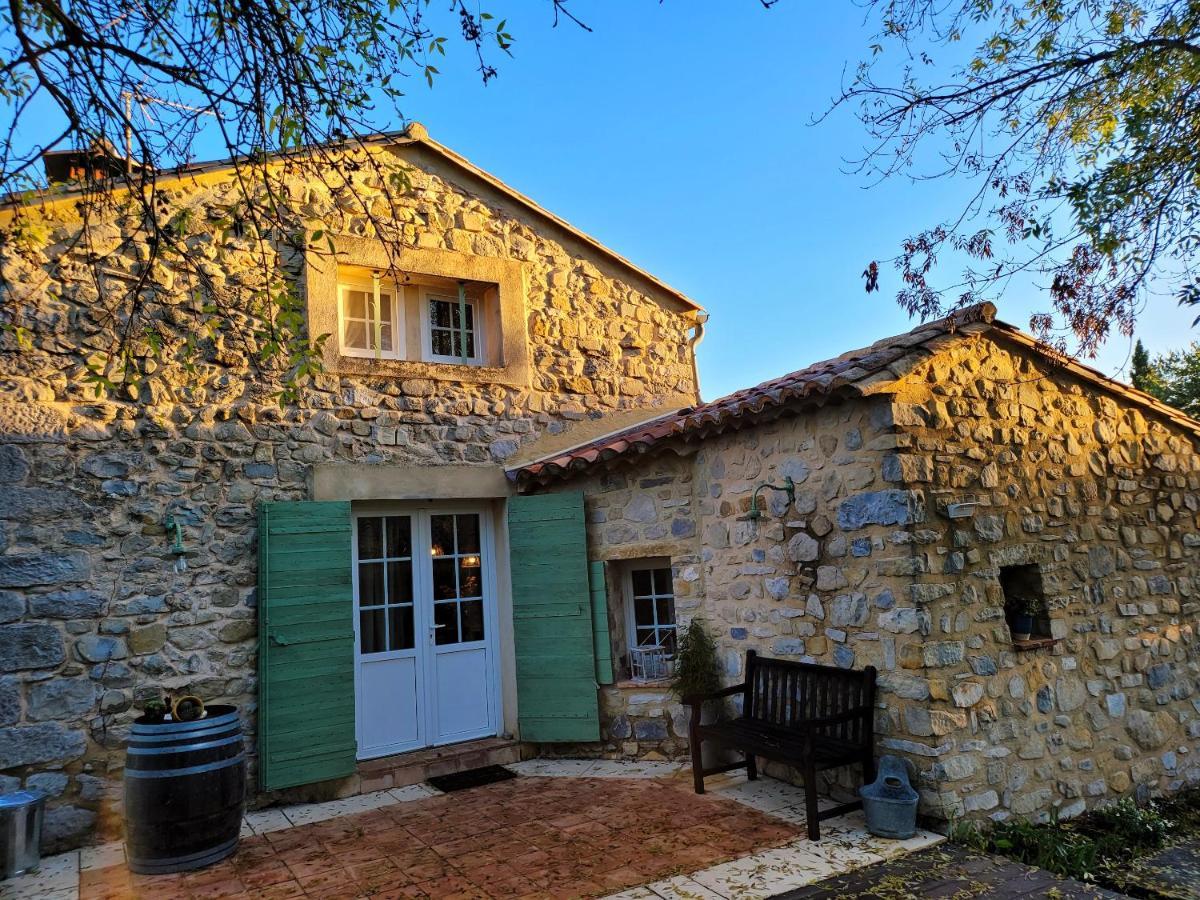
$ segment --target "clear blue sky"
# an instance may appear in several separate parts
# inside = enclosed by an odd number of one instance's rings
[[[553,30],[543,2],[521,0],[521,14],[508,19],[517,44],[492,84],[482,86],[462,45],[452,48],[433,90],[413,80],[405,112],[426,125],[435,137],[701,303],[712,315],[700,356],[703,394],[712,398],[913,327],[893,300],[898,278],[886,265],[881,292],[866,296],[860,276],[866,261],[893,257],[901,238],[958,210],[966,188],[959,184],[897,180],[879,185],[843,171],[865,142],[862,127],[848,110],[819,125],[810,124],[836,94],[843,76],[866,51],[872,31],[856,4],[784,0],[768,11],[753,0],[574,0],[570,6],[595,30],[590,35],[566,23]],[[1138,332],[1153,354],[1191,341],[1193,312],[1179,309],[1171,297],[1153,301]],[[1045,308],[1045,293],[1031,284],[1013,287],[999,302],[1001,317],[1025,328],[1030,311]],[[1126,363],[1130,343],[1117,335],[1094,364],[1115,375]]]

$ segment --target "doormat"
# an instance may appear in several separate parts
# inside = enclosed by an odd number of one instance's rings
[[[517,773],[497,764],[446,775],[427,778],[426,783],[443,792],[452,792],[517,778]]]

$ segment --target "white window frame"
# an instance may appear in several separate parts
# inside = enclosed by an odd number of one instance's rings
[[[457,305],[458,297],[454,294],[441,289],[423,286],[420,291],[420,310],[422,329],[422,358],[429,362],[456,364],[463,365],[465,360],[460,356],[443,355],[433,353],[432,337],[433,329],[429,307],[431,300],[445,301]],[[475,354],[466,358],[465,365],[482,366],[486,357],[486,328],[483,316],[483,303],[482,299],[466,296],[465,303],[472,307],[472,317],[475,348]]]
[[[374,288],[373,279],[369,277],[350,276],[343,274],[338,279],[337,319],[338,323],[338,352],[343,356],[371,359],[375,359],[377,355],[375,350],[346,346],[345,339],[345,292],[349,290],[366,291],[369,295],[373,294]],[[381,293],[385,292],[391,296],[391,312],[392,350],[379,350],[378,357],[385,359],[402,359],[406,357],[405,349],[404,316],[403,312],[404,300],[402,288],[391,278],[380,278]]]
[[[669,595],[675,616],[675,622],[670,626],[676,629],[676,644],[678,640],[678,611],[675,604],[676,596],[674,591],[673,570],[670,557],[654,557],[631,561],[624,566],[622,574],[625,605],[625,614],[627,643],[630,649],[638,649],[638,635],[633,584],[633,572],[640,571],[666,569],[672,574],[671,590],[670,594],[653,593],[655,616],[655,626],[659,631],[664,627],[658,623],[657,600]],[[674,659],[673,652],[667,659]]]

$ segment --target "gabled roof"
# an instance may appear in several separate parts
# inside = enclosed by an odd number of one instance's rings
[[[431,138],[426,128],[418,122],[412,122],[406,129],[365,136],[327,145],[331,149],[337,148],[417,146],[427,148],[460,170],[480,180],[529,212],[563,230],[601,256],[661,291],[691,310],[702,311],[703,307],[681,292],[675,289],[584,232],[557,216],[494,176],[472,164],[467,159]],[[157,176],[162,180],[196,178],[232,169],[237,162],[245,161],[249,157],[237,157],[220,160],[196,163],[161,171]],[[32,197],[49,205],[80,196],[81,189],[59,184],[37,195],[13,194],[0,198],[0,207],[28,206]],[[271,154],[268,159],[281,161],[309,151],[302,150]]]
[[[700,405],[679,410],[545,458],[510,469],[507,475],[521,485],[546,482],[587,470],[596,464],[657,449],[675,440],[689,441],[749,425],[784,411],[818,406],[834,398],[862,397],[885,392],[920,363],[965,336],[987,333],[1026,347],[1069,372],[1107,392],[1139,405],[1200,437],[1200,422],[1142,392],[1115,380],[1097,370],[1056,353],[1016,327],[995,319],[996,307],[990,303],[981,303],[854,351]]]

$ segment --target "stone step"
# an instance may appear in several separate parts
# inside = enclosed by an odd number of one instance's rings
[[[522,760],[523,746],[519,741],[495,737],[417,751],[409,753],[363,761],[358,764],[359,791],[364,793],[402,787],[423,782],[429,778],[492,765],[505,765]],[[533,752],[527,752],[524,756],[531,756]]]

